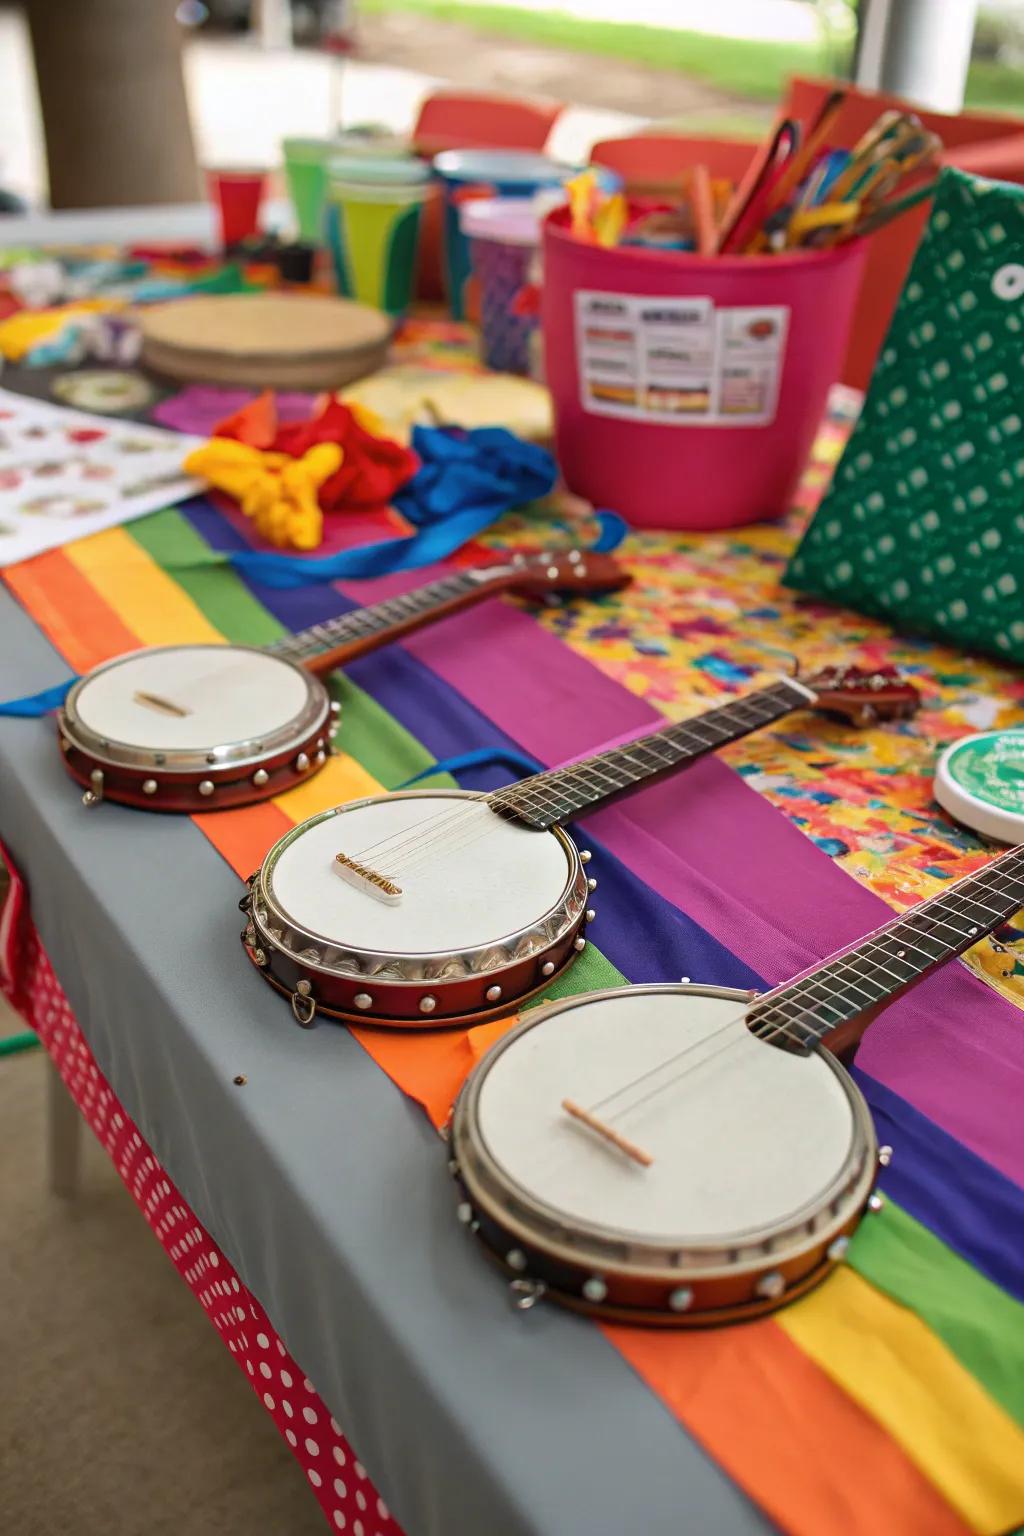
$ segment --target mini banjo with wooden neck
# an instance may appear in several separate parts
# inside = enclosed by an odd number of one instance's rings
[[[613,591],[627,584],[629,577],[609,555],[572,550],[466,569],[403,595],[353,611],[261,649],[211,644],[150,648],[120,656],[90,671],[72,686],[58,719],[61,747],[69,773],[85,787],[84,804],[93,805],[104,799],[151,810],[193,812],[232,807],[272,797],[313,775],[326,760],[338,710],[318,676],[425,625],[493,595],[507,591],[534,598]]]
[[[701,755],[809,705],[862,722],[910,714],[918,696],[891,668],[871,673],[831,668],[802,681],[784,678],[752,694],[560,769],[549,770],[485,796],[456,790],[409,791],[354,801],[308,819],[272,846],[241,904],[249,919],[242,936],[249,957],[269,983],[289,997],[296,1020],[309,1025],[317,1011],[343,1019],[409,1028],[467,1023],[507,1011],[549,984],[586,945],[582,930],[594,915],[588,900],[597,882],[586,868],[591,853],[579,850],[559,824],[679,769]]]
[[[888,1163],[894,1149],[878,1146],[868,1105],[832,1051],[848,1048],[882,1007],[938,965],[965,950],[1024,907],[1024,849],[1019,846],[801,976],[762,995],[690,985],[636,986],[579,996],[532,1011],[493,1046],[467,1078],[452,1115],[450,1168],[460,1187],[458,1214],[509,1274],[514,1302],[525,1309],[545,1295],[572,1308],[627,1322],[690,1327],[737,1321],[774,1310],[813,1287],[841,1260],[863,1212],[884,1203],[873,1191],[878,1165]]]

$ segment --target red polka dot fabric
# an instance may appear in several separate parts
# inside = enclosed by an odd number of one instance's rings
[[[35,1030],[56,1065],[74,1101],[107,1152],[157,1238],[192,1291],[299,1462],[332,1530],[356,1536],[403,1536],[339,1426],[275,1332],[266,1313],[179,1194],[99,1070],[32,924],[19,877],[0,845],[0,855],[11,878],[0,915],[0,989],[27,1024]]]

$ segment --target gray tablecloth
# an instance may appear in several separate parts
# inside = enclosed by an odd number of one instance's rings
[[[405,1099],[344,1029],[326,1023],[306,1033],[245,961],[240,946],[239,882],[191,822],[104,805],[87,812],[62,766],[51,720],[0,719],[0,834],[29,882],[32,911],[53,964],[102,1071],[190,1205],[266,1309],[288,1348],[316,1386],[409,1536],[744,1536],[770,1527],[589,1323],[545,1306],[523,1315],[510,1308],[505,1287],[457,1221],[442,1143],[418,1107]],[[6,591],[0,591],[0,699],[34,692],[67,676],[66,665]]]

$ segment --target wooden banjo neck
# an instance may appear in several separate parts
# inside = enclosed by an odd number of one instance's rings
[[[1014,847],[984,867],[895,918],[853,946],[756,1000],[747,1016],[752,1032],[786,1049],[805,1051],[820,1043],[838,1055],[856,1045],[868,1025],[882,1009],[943,962],[959,955],[1024,908],[1024,847]]]
[[[871,672],[851,667],[827,669],[802,679],[783,677],[769,685],[691,718],[668,726],[567,766],[545,771],[490,795],[493,808],[540,831],[569,820],[584,810],[604,806],[640,787],[661,780],[688,762],[802,709],[812,708],[865,724],[912,715],[918,706],[918,693],[894,668],[884,667]]]
[[[596,594],[617,590],[628,583],[629,577],[610,555],[573,550],[530,557],[517,556],[502,563],[468,568],[401,595],[372,604],[287,637],[265,648],[269,653],[296,663],[315,674],[322,675],[385,644],[494,595],[507,592],[544,601],[552,595]]]

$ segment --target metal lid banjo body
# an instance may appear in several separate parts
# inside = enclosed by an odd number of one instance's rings
[[[471,1023],[502,1014],[544,988],[583,950],[597,881],[588,868],[590,858],[559,825],[575,815],[674,771],[705,752],[809,704],[857,718],[909,712],[917,702],[915,692],[889,671],[868,675],[847,670],[820,674],[805,684],[789,678],[698,716],[566,767],[542,773],[488,795],[429,790],[374,797],[342,805],[298,825],[271,847],[241,904],[249,920],[241,936],[249,957],[274,988],[290,997],[295,1019],[308,1025],[318,1011],[345,1020],[408,1028]]]
[[[527,1309],[543,1296],[608,1318],[664,1326],[703,1326],[752,1318],[782,1306],[821,1281],[840,1260],[864,1211],[884,1204],[873,1188],[878,1165],[888,1163],[894,1148],[878,1148],[867,1102],[828,1046],[849,1044],[884,1005],[934,967],[970,946],[1024,906],[1024,849],[1017,848],[792,982],[761,996],[694,986],[639,986],[580,996],[532,1012],[490,1049],[468,1077],[452,1114],[450,1169],[459,1187],[458,1215],[507,1273],[516,1305]]]
[[[407,594],[341,616],[261,649],[215,644],[154,647],[118,657],[90,671],[73,686],[58,717],[61,747],[69,773],[84,787],[87,806],[106,799],[148,810],[191,812],[234,807],[275,796],[316,773],[327,760],[338,710],[318,676],[383,644],[495,593],[511,591],[533,596],[614,590],[629,580],[609,556],[572,551],[465,570]]]

